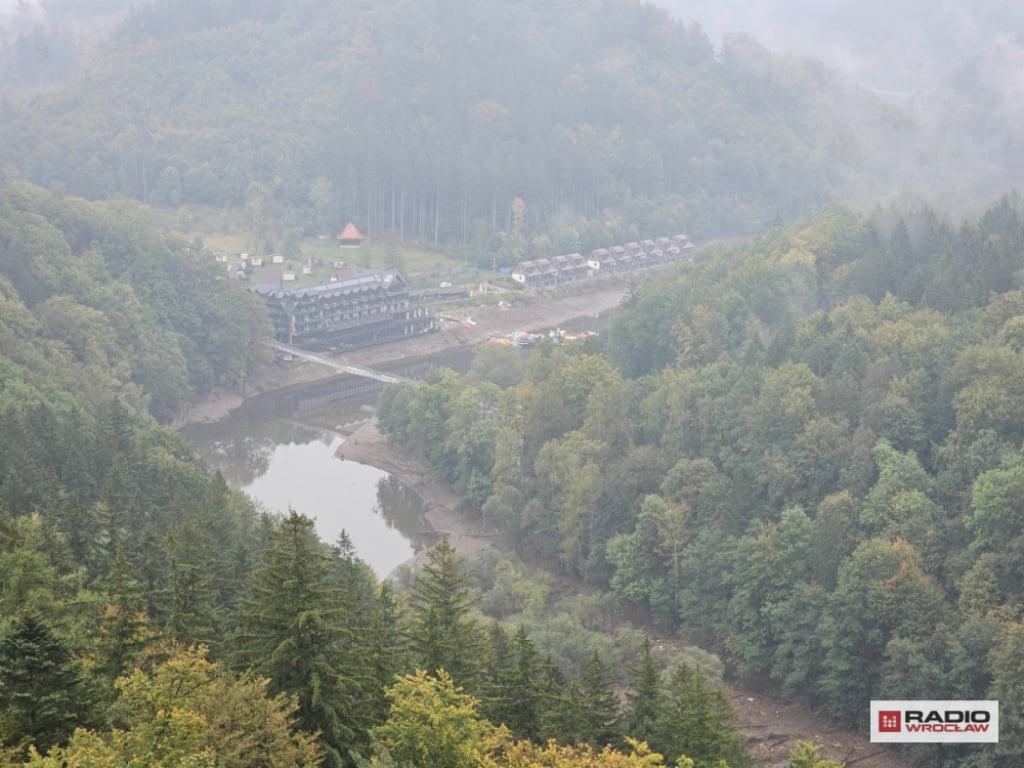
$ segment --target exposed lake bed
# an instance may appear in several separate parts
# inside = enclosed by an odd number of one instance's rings
[[[460,553],[470,554],[490,545],[491,538],[476,522],[459,513],[460,499],[426,467],[387,442],[377,429],[373,419],[379,388],[352,386],[363,378],[339,374],[309,361],[274,362],[240,392],[224,392],[190,410],[180,430],[212,467],[220,471],[229,484],[246,492],[267,509],[285,515],[290,508],[315,520],[320,539],[333,543],[343,528],[351,539],[358,554],[383,580],[400,565],[414,561],[443,534]],[[525,302],[504,310],[492,304],[463,310],[472,324],[447,323],[443,330],[430,335],[348,352],[337,358],[351,364],[396,371],[409,378],[420,378],[429,367],[444,366],[467,371],[474,347],[491,336],[518,330],[549,330],[576,318],[593,318],[617,307],[625,292],[624,287],[591,294],[565,297],[548,302]]]

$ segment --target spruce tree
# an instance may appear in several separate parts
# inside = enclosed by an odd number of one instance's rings
[[[662,705],[661,680],[657,663],[652,654],[652,645],[649,636],[645,636],[640,651],[640,656],[636,664],[629,668],[630,687],[626,694],[627,708],[625,715],[625,732],[627,736],[651,743],[655,736],[655,727],[658,715]]]
[[[462,567],[459,558],[446,537],[428,552],[428,562],[417,576],[410,598],[413,617],[409,633],[409,639],[415,662],[432,674],[443,668],[458,685],[471,689],[477,681],[481,643],[479,629],[469,613],[479,598],[472,586],[473,575]]]
[[[609,744],[617,748],[621,740],[620,717],[620,702],[614,691],[609,668],[596,651],[584,667],[582,678],[583,689],[586,703],[588,736],[587,741],[597,749],[602,749]]]
[[[656,738],[651,740],[651,747],[665,756],[666,763],[674,764],[682,755],[691,758],[696,768],[717,768],[723,759],[731,768],[743,768],[751,763],[743,741],[734,726],[735,714],[723,689],[710,683],[699,669],[681,662],[674,669],[667,684],[665,700],[655,726]]]
[[[348,636],[342,623],[338,589],[333,577],[331,559],[315,535],[313,521],[293,511],[270,533],[270,539],[253,574],[237,614],[238,630],[234,643],[236,665],[271,679],[270,693],[292,693],[299,699],[299,728],[320,734],[329,767],[342,765],[349,750],[365,742],[367,721],[360,705],[366,700],[342,642]]]
[[[567,745],[588,744],[599,751],[608,745],[617,746],[621,740],[619,725],[619,702],[612,687],[607,666],[596,652],[585,665],[582,674],[573,678],[561,694],[552,698],[551,705],[543,720],[545,735]]]
[[[187,517],[166,536],[165,543],[169,564],[170,582],[168,628],[173,637],[187,645],[197,643],[213,647],[221,637],[218,627],[217,600],[213,582],[215,554],[211,541],[191,517]]]
[[[540,717],[545,701],[549,694],[542,664],[535,647],[524,627],[521,623],[512,641],[512,668],[510,686],[511,710],[508,725],[517,735],[533,740],[540,739]]]
[[[0,743],[22,748],[34,745],[42,752],[67,741],[76,726],[92,724],[94,696],[81,663],[73,658],[67,644],[42,620],[30,615],[13,621],[0,639],[0,721]]]
[[[94,640],[95,668],[105,679],[112,681],[126,673],[136,658],[152,640],[153,636],[145,610],[145,586],[125,556],[123,550],[119,550],[106,577],[94,584],[103,594],[104,604]],[[112,697],[114,692],[112,685],[109,692]]]
[[[518,736],[515,729],[509,724],[512,717],[512,647],[508,635],[499,622],[494,621],[488,630],[485,654],[486,662],[482,677],[480,698],[480,710],[482,715],[492,723],[506,725]]]

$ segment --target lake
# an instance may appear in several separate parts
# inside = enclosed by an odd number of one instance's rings
[[[436,543],[419,497],[387,472],[356,462],[339,459],[334,454],[349,434],[373,417],[381,385],[371,379],[341,375],[308,384],[294,386],[248,399],[232,416],[214,423],[189,425],[180,431],[215,470],[219,470],[229,485],[247,493],[267,510],[287,514],[290,508],[315,520],[317,533],[324,542],[334,543],[342,529],[348,534],[359,556],[382,579],[420,550]],[[419,379],[430,369],[441,365],[463,373],[469,369],[473,350],[460,348],[447,353],[387,366],[387,370],[408,378]],[[609,313],[599,319],[588,317],[562,325],[572,331],[605,327]]]
[[[336,458],[335,453],[348,434],[372,418],[380,389],[379,383],[346,374],[250,398],[228,418],[213,423],[189,425],[180,431],[212,468],[221,472],[228,484],[247,493],[268,511],[286,514],[291,509],[315,520],[317,533],[323,541],[333,544],[344,529],[361,557],[381,580],[423,548],[436,542],[420,498],[388,473],[365,464]],[[431,367],[444,366],[467,371],[472,352],[460,351],[390,368],[404,376],[419,378]]]

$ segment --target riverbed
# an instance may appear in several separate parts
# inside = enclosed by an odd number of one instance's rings
[[[219,470],[230,485],[244,491],[269,511],[285,514],[291,509],[314,519],[319,538],[333,544],[343,529],[361,557],[381,579],[391,576],[400,565],[412,563],[444,534],[457,550],[467,555],[489,545],[491,537],[458,515],[459,498],[424,466],[387,444],[372,422],[381,385],[371,380],[332,372],[313,363],[278,360],[242,393],[230,392],[194,410],[181,432],[213,468]],[[502,309],[492,305],[465,310],[467,322],[432,335],[347,353],[341,359],[349,364],[372,367],[418,380],[432,367],[444,366],[463,373],[469,369],[475,345],[493,335],[519,330],[545,331],[560,326],[576,330],[604,330],[608,311],[621,301],[621,290],[566,298],[557,302]]]

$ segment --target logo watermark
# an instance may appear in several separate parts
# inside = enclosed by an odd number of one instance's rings
[[[994,743],[998,742],[999,708],[998,701],[984,700],[951,701],[941,700],[872,700],[871,705],[871,731],[870,738],[871,742],[906,743]]]

